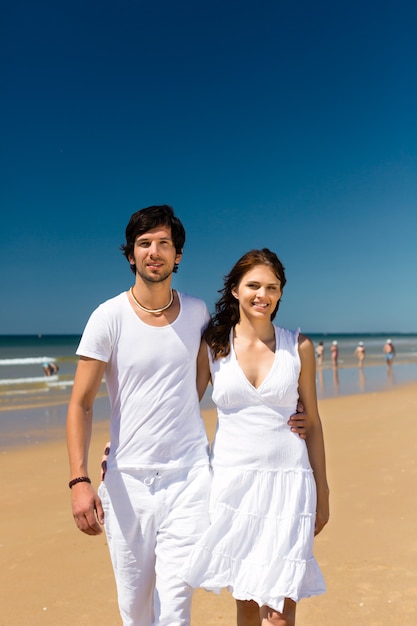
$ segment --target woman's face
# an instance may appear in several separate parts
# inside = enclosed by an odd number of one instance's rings
[[[244,316],[257,319],[270,318],[275,309],[282,294],[280,281],[271,267],[267,265],[257,265],[247,272],[242,278],[237,287],[232,290],[233,296],[237,298],[239,303],[241,319]]]

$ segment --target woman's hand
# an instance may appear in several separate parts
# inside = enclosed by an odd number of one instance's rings
[[[329,490],[327,489],[322,494],[318,493],[317,498],[317,507],[315,525],[315,535],[319,534],[324,527],[329,521]]]
[[[105,446],[101,460],[101,481],[105,481],[104,480],[107,470],[107,460],[110,453],[110,442],[107,442]]]

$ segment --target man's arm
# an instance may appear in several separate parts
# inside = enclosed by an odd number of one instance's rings
[[[197,358],[197,381],[196,381],[199,400],[201,400],[207,388],[208,384],[210,380],[210,369],[208,355],[208,347],[205,341],[201,340],[200,346]]]
[[[93,404],[101,383],[106,363],[93,359],[81,357],[76,370],[73,389],[68,407],[67,420],[67,443],[70,467],[70,481],[80,477],[88,477],[88,453],[91,439],[93,415]],[[90,535],[99,535],[102,531],[101,525],[105,519],[100,499],[91,484],[87,482],[78,482],[71,487],[72,509],[76,526],[83,532]]]

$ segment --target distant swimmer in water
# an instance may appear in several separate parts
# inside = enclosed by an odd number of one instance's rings
[[[364,363],[365,355],[366,352],[363,341],[360,341],[357,346],[354,353],[358,360],[358,366],[362,368]]]
[[[393,362],[396,352],[395,353],[395,348],[393,344],[391,339],[387,339],[387,340],[384,346],[383,351],[384,352],[387,365],[389,371],[393,370],[392,369]]]
[[[54,362],[43,362],[42,366],[45,376],[49,377],[56,374],[59,370],[59,369],[58,365]]]

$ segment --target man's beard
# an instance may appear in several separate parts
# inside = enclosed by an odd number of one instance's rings
[[[150,283],[154,284],[163,282],[167,280],[172,275],[173,271],[173,269],[168,270],[162,274],[154,275],[150,275],[140,270],[136,267],[136,271],[137,273],[142,279],[145,283]]]

